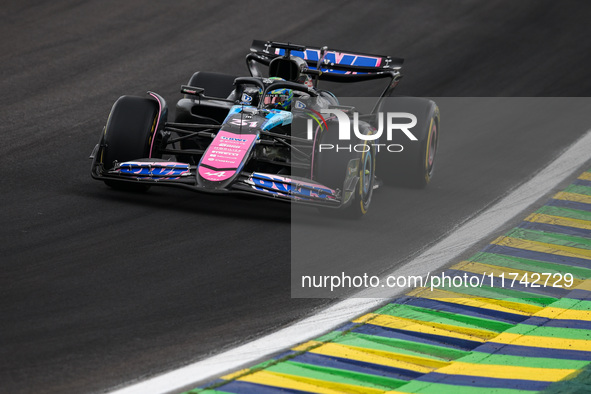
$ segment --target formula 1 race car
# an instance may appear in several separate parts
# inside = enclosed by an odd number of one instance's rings
[[[155,185],[175,186],[208,193],[243,193],[317,206],[327,212],[339,209],[347,215],[358,217],[368,212],[373,192],[383,182],[423,188],[431,179],[439,135],[439,111],[434,101],[418,98],[388,98],[400,79],[402,59],[274,42],[254,40],[246,60],[251,76],[245,77],[209,72],[196,72],[181,89],[183,96],[176,105],[174,122],[169,122],[166,100],[152,91],[148,97],[121,96],[114,104],[100,138],[91,155],[93,177],[116,189],[140,191]],[[319,81],[346,83],[375,80],[387,79],[387,85],[371,110],[361,115],[353,105],[343,105],[335,95],[318,87]]]

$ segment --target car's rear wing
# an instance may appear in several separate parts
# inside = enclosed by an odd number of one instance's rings
[[[387,56],[337,50],[331,49],[289,44],[270,41],[254,40],[251,46],[251,52],[247,56],[247,64],[253,75],[258,77],[256,63],[268,66],[272,59],[285,55],[288,50],[292,56],[296,56],[305,60],[311,73],[317,74],[318,79],[336,82],[349,82],[385,78],[396,79],[400,77],[400,70],[404,59]]]

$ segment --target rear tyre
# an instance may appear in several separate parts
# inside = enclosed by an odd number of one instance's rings
[[[220,73],[199,71],[193,74],[189,81],[189,86],[204,88],[204,95],[211,97],[222,98],[228,97],[234,88],[234,81],[237,77],[232,75]],[[190,98],[188,95],[186,98]]]
[[[209,124],[221,124],[226,117],[230,106],[227,102],[222,102],[215,100],[202,99],[200,100],[193,96],[185,95],[183,99],[179,100],[176,107],[175,122],[182,123]],[[188,86],[199,87],[204,89],[204,95],[215,98],[226,98],[231,95],[234,89],[234,81],[237,77],[233,75],[219,73],[199,71],[194,73],[189,80]],[[199,140],[191,139],[185,139],[180,142],[180,146],[182,150],[205,150],[209,144]],[[178,155],[177,159],[183,162],[195,164],[199,161],[199,156],[187,155]]]
[[[401,144],[404,148],[402,152],[380,152],[377,159],[378,176],[389,185],[416,188],[425,188],[432,179],[439,139],[439,109],[433,101],[421,98],[405,97],[387,99],[386,104],[382,107],[381,112],[406,112],[415,115],[417,119],[417,125],[410,130],[419,141],[411,141],[401,133],[395,135],[393,141],[388,141],[388,144]]]
[[[115,163],[150,157],[150,151],[157,121],[158,113],[158,104],[154,99],[130,96],[122,96],[116,101],[111,110],[104,133],[104,147],[101,154],[100,160],[105,171],[112,169]],[[149,185],[132,183],[124,181],[106,180],[106,184],[115,189],[133,191],[145,191],[149,189]]]

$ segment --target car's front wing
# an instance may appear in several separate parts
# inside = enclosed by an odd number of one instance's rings
[[[342,206],[342,192],[338,189],[333,189],[308,179],[256,172],[241,172],[236,181],[225,187],[217,187],[211,184],[204,186],[197,183],[197,166],[176,162],[145,160],[129,161],[115,164],[112,170],[105,171],[101,163],[93,162],[92,173],[93,178],[100,180],[109,180],[156,185],[181,187],[200,192],[217,193],[239,193],[254,194],[264,197],[307,204],[338,208]]]

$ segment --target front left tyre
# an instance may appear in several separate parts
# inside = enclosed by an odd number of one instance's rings
[[[359,166],[359,177],[358,186],[356,192],[358,194],[350,207],[348,207],[348,214],[353,217],[361,217],[366,214],[369,208],[374,189],[375,177],[375,165],[376,159],[375,148],[370,144],[365,143],[364,146],[364,151],[361,158]]]
[[[316,152],[314,179],[329,187],[342,190],[342,197],[344,201],[351,201],[347,206],[339,210],[328,208],[321,209],[325,214],[342,216],[350,218],[361,218],[368,212],[371,202],[375,183],[376,151],[374,146],[368,141],[363,141],[356,139],[355,150],[345,150],[333,149]],[[330,146],[337,147],[340,141],[338,134],[338,123],[328,122],[329,127],[321,133],[318,146]],[[350,191],[346,190],[349,180],[358,177],[355,188]]]

